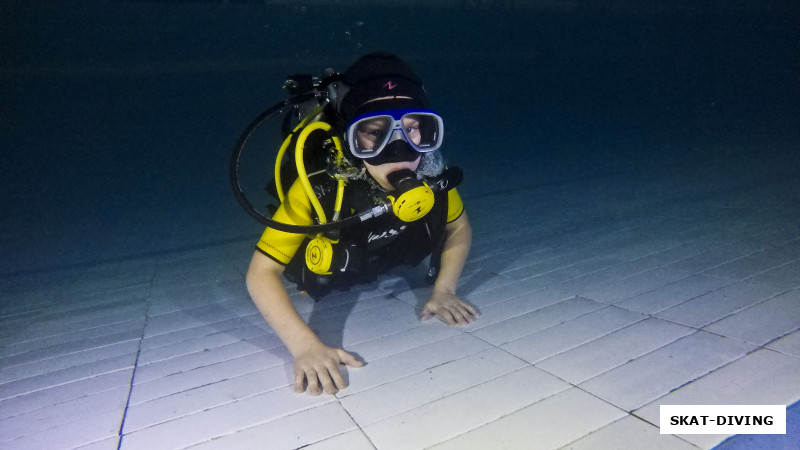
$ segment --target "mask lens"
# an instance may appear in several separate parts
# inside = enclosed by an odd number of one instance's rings
[[[419,152],[427,152],[432,151],[438,148],[441,142],[443,125],[440,117],[436,115],[428,113],[410,113],[403,116],[402,120],[403,132],[408,142]]]
[[[353,129],[352,144],[355,151],[356,155],[362,158],[367,158],[378,153],[385,145],[388,138],[392,130],[393,119],[389,116],[379,116],[374,118],[362,119],[353,125]]]

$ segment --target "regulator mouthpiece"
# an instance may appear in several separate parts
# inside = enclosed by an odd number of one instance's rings
[[[406,169],[388,174],[387,179],[395,189],[388,197],[392,204],[392,208],[395,215],[404,222],[413,222],[423,217],[432,209],[435,200],[433,192],[425,182],[417,179],[413,171]]]

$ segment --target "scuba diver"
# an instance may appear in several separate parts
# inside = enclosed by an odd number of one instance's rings
[[[308,389],[310,395],[333,394],[346,387],[339,365],[360,367],[364,364],[349,352],[325,345],[297,313],[281,280],[281,275],[318,301],[331,291],[375,280],[378,275],[400,265],[414,266],[430,258],[428,276],[434,287],[420,314],[420,321],[436,316],[449,325],[467,325],[478,317],[477,310],[456,296],[456,287],[471,245],[471,228],[461,200],[454,187],[460,180],[460,170],[446,167],[440,151],[443,129],[442,117],[429,108],[426,94],[419,76],[397,56],[387,53],[372,53],[361,57],[342,74],[333,74],[328,89],[332,96],[287,136],[279,155],[295,143],[295,162],[276,169],[275,189],[281,202],[257,244],[247,274],[247,288],[256,306],[289,350],[294,360],[294,391],[301,393]],[[290,188],[284,194],[282,185],[294,175]]]

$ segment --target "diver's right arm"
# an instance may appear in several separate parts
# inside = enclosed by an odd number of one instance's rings
[[[251,261],[247,275],[247,284],[248,290],[256,306],[264,318],[278,335],[294,358],[294,390],[299,393],[303,393],[307,380],[309,394],[316,396],[322,392],[334,394],[347,386],[339,368],[339,364],[345,364],[351,367],[361,367],[363,363],[350,354],[341,349],[331,348],[322,343],[316,335],[297,313],[280,279],[285,267],[256,250]]]

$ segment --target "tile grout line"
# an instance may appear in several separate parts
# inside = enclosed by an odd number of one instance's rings
[[[155,273],[153,273],[150,283],[149,282],[151,291],[147,298],[147,307],[145,313],[145,319],[143,324],[136,355],[134,362],[129,384],[129,388],[119,428],[117,434],[118,437],[117,450],[121,450],[122,446],[125,425],[134,387],[134,382],[141,355],[145,332],[149,321],[152,304],[152,289],[155,278]]]
[[[378,448],[367,433],[362,425],[354,418],[350,412],[341,402],[341,398],[336,396],[336,402],[339,406],[347,415],[356,427],[355,429],[359,430],[365,438],[374,449]],[[336,436],[332,436],[321,440],[316,442],[323,442]],[[337,436],[340,436],[349,432],[349,430],[338,434]]]

